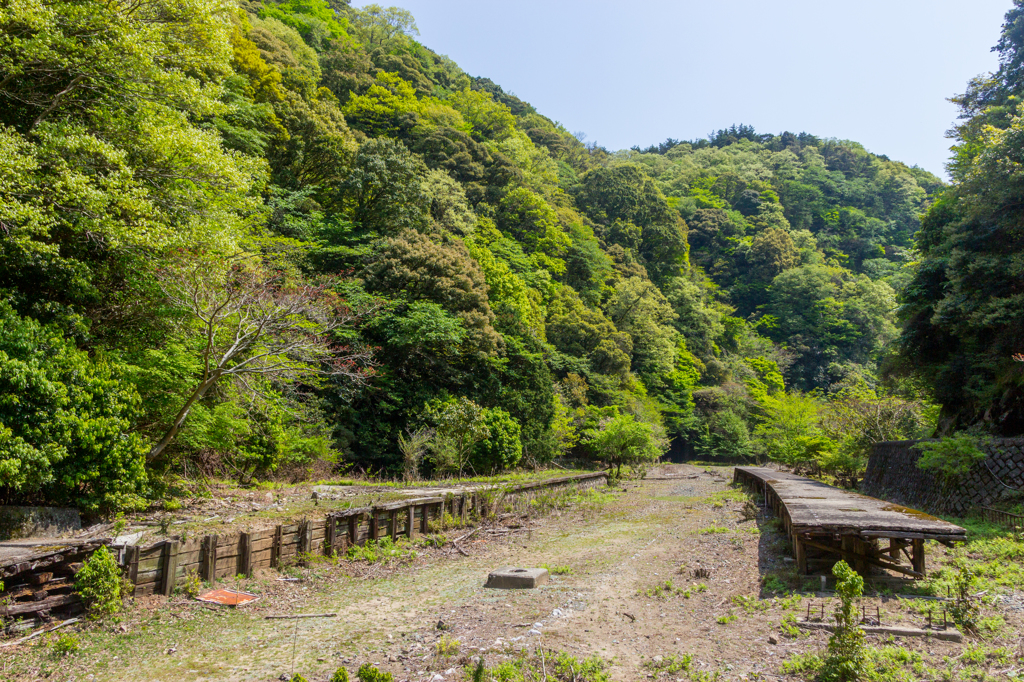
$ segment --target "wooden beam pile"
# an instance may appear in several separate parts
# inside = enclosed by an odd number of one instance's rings
[[[53,544],[44,547],[26,548],[26,554],[0,560],[0,579],[5,587],[0,593],[0,618],[8,622],[7,630],[12,632],[30,627],[36,622],[45,622],[59,616],[64,617],[82,612],[79,596],[74,591],[74,577],[85,561],[96,549],[111,542],[110,538],[94,538],[85,540],[71,541],[55,540]]]

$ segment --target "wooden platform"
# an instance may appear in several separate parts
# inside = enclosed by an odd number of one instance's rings
[[[926,576],[924,541],[933,540],[949,545],[966,540],[965,529],[919,511],[835,487],[800,476],[759,467],[736,467],[734,481],[761,493],[780,519],[791,540],[799,572],[806,574],[810,563],[834,561],[843,558],[865,576],[874,569],[882,569],[915,578]],[[909,561],[909,567],[901,563],[904,555]],[[888,540],[888,547],[881,547],[881,540]]]

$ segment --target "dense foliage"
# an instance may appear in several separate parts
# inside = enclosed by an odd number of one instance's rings
[[[616,152],[586,143],[486,78],[476,78],[416,41],[413,17],[397,8],[353,8],[344,0],[140,0],[12,0],[0,8],[0,409],[0,489],[8,499],[66,499],[96,510],[132,506],[166,491],[177,476],[228,475],[246,482],[271,476],[302,476],[325,462],[395,475],[483,473],[570,456],[621,466],[651,461],[670,447],[704,456],[764,457],[854,475],[872,439],[916,436],[927,424],[927,411],[904,384],[880,385],[876,370],[893,338],[895,293],[910,277],[914,234],[941,181],[925,172],[868,152],[856,143],[798,134],[762,135],[743,125],[705,139]],[[856,426],[883,412],[886,429]]]
[[[1024,351],[1024,259],[1024,219],[1020,207],[1024,186],[1021,164],[1024,159],[1024,110],[1020,109],[1024,86],[1024,3],[1015,0],[996,48],[1000,58],[1000,70],[971,80],[966,93],[953,99],[960,106],[960,120],[950,133],[955,142],[948,169],[953,181],[925,217],[919,237],[920,263],[904,294],[901,315],[905,325],[901,341],[901,365],[896,369],[922,378],[943,408],[943,431],[950,431],[974,426],[1003,435],[1018,435],[1024,432],[1024,367],[1012,357]]]

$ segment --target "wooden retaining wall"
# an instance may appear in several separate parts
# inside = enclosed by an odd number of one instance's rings
[[[586,489],[603,485],[607,478],[605,471],[515,485],[491,486],[466,493],[402,500],[378,506],[330,511],[325,516],[277,526],[271,529],[187,537],[175,536],[146,546],[132,545],[124,547],[121,562],[129,580],[135,585],[134,596],[171,595],[176,585],[191,574],[207,582],[235,575],[251,576],[259,569],[278,568],[298,563],[304,554],[327,555],[342,554],[352,545],[363,545],[369,540],[411,538],[428,533],[444,513],[465,522],[471,515],[483,518],[505,511],[526,509],[534,498],[571,488]],[[8,634],[30,628],[38,621],[80,612],[82,607],[73,589],[73,576],[93,551],[112,542],[110,537],[76,541],[55,541],[51,549],[0,561],[0,579],[5,583],[0,598],[0,626],[3,618],[24,619],[7,623]]]
[[[503,509],[523,508],[538,495],[572,487],[589,488],[604,484],[607,474],[600,472],[547,480],[502,488],[495,487],[462,494],[404,500],[378,506],[334,511],[319,519],[305,519],[297,523],[276,526],[272,529],[187,538],[176,537],[147,546],[131,546],[126,553],[125,562],[128,577],[135,585],[135,596],[158,594],[171,595],[177,583],[191,573],[210,583],[218,579],[238,575],[250,576],[259,569],[278,568],[297,563],[303,554],[325,555],[342,554],[352,545],[364,545],[367,540],[414,538],[426,533],[445,513],[464,522],[471,514],[483,517]]]

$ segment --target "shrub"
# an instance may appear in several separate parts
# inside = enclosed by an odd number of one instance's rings
[[[474,471],[481,473],[488,472],[492,473],[506,469],[514,468],[520,461],[523,450],[520,424],[504,410],[500,408],[485,409],[483,420],[489,435],[474,446],[471,461]]]
[[[979,607],[976,600],[971,593],[976,576],[973,570],[964,559],[958,558],[952,563],[955,570],[953,576],[955,599],[949,606],[949,611],[956,625],[967,632],[976,632],[978,628]]]
[[[122,508],[142,508],[147,479],[145,468],[146,444],[134,428],[142,400],[134,386],[124,379],[124,367],[81,351],[57,328],[19,317],[8,303],[0,301],[0,442],[0,477],[6,490],[15,497],[43,497],[47,502],[72,505],[91,512]]]
[[[864,672],[864,634],[856,622],[854,602],[863,594],[863,579],[841,559],[833,568],[833,574],[837,579],[836,593],[841,601],[840,609],[835,613],[836,627],[828,642],[828,653],[823,665],[820,679],[824,682],[852,682],[858,680]]]
[[[979,449],[979,440],[971,435],[962,433],[938,441],[918,443],[917,447],[923,453],[917,462],[918,468],[931,472],[940,477],[950,484],[955,483],[963,479],[975,465],[986,457],[985,453]]]
[[[357,677],[360,682],[393,682],[393,676],[389,673],[382,672],[372,665],[368,663],[362,665],[357,672]]]
[[[179,591],[190,599],[196,598],[202,589],[203,583],[197,572],[193,571],[188,571],[185,575],[183,581],[178,587]]]
[[[66,656],[74,654],[79,651],[81,644],[78,636],[70,633],[63,633],[55,639],[51,647],[55,656]]]
[[[349,682],[349,676],[347,670],[343,667],[339,667],[330,678],[329,682]]]
[[[75,588],[87,606],[91,618],[97,619],[118,614],[122,610],[125,593],[123,579],[113,555],[105,546],[101,546],[88,559],[75,577]]]
[[[436,652],[439,657],[448,658],[457,655],[460,649],[460,642],[456,639],[451,638],[444,634],[436,644]]]

